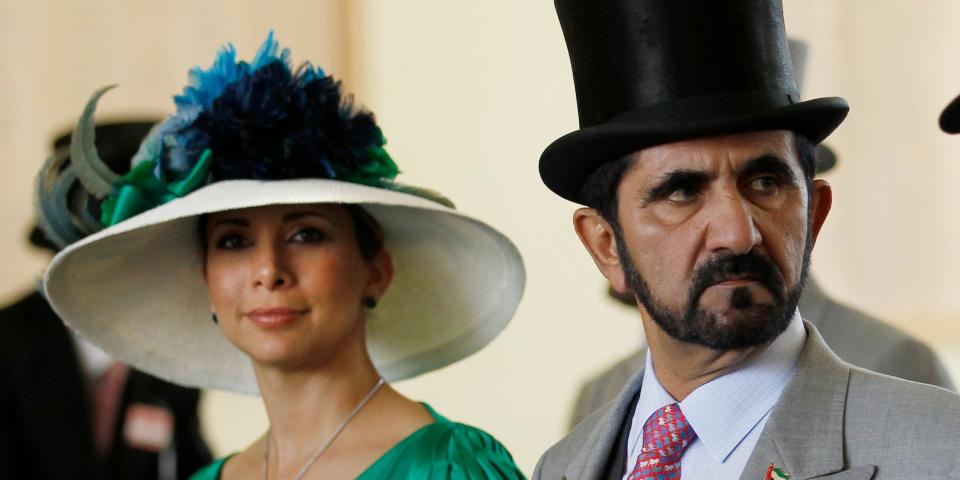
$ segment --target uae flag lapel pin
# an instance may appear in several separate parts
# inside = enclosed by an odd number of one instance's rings
[[[782,470],[771,463],[768,468],[765,478],[765,480],[790,480],[790,475]]]

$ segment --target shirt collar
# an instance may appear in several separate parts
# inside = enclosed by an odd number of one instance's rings
[[[777,402],[782,391],[793,374],[794,367],[805,342],[806,333],[799,311],[795,312],[786,330],[773,341],[769,347],[738,369],[715,379],[699,387],[679,403],[682,412],[711,456],[719,462],[723,462],[736,447],[767,414]],[[649,351],[641,391],[634,417],[635,431],[642,431],[642,425],[653,411],[676,401],[662,386],[656,377]],[[637,442],[632,438],[630,448]]]

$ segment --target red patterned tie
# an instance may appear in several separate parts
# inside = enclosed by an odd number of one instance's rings
[[[628,478],[630,480],[672,480],[681,478],[681,465],[680,460],[683,452],[690,442],[696,438],[696,434],[686,420],[678,405],[674,403],[666,406],[656,411],[648,418],[643,427],[643,445],[642,452]]]

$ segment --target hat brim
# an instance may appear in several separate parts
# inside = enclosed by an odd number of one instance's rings
[[[229,342],[210,318],[197,223],[201,214],[266,205],[327,203],[360,204],[380,223],[395,266],[393,283],[366,321],[368,350],[378,371],[388,380],[399,380],[437,369],[473,354],[489,343],[505,328],[517,308],[526,278],[520,253],[506,237],[484,223],[414,195],[331,180],[307,179],[280,181],[233,180],[217,182],[102,231],[68,247],[54,258],[44,277],[45,290],[55,310],[69,326],[119,360],[164,379],[182,385],[256,393],[258,389],[249,359]]]
[[[850,109],[844,99],[836,97],[828,97],[793,104],[752,110],[748,109],[732,112],[712,109],[706,105],[699,111],[695,102],[683,106],[684,113],[676,114],[668,106],[635,115],[624,115],[607,123],[577,130],[558,139],[546,148],[540,159],[539,168],[543,182],[558,195],[576,203],[585,204],[581,188],[585,179],[601,165],[647,147],[701,137],[754,131],[789,130],[802,134],[814,144],[818,144],[841,124]]]

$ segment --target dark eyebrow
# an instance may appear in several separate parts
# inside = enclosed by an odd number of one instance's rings
[[[231,225],[243,227],[249,227],[249,223],[247,220],[239,218],[231,218],[226,218],[218,219],[209,225],[209,229],[211,231],[218,227],[222,225]]]
[[[709,176],[706,172],[694,170],[688,170],[680,169],[663,174],[660,181],[653,187],[648,192],[644,197],[644,202],[649,203],[667,197],[675,191],[682,188],[692,188],[700,186],[704,184],[709,180]]]
[[[312,211],[295,211],[285,214],[282,218],[282,222],[288,222],[297,220],[306,217],[317,217],[329,221],[328,217],[318,212]]]
[[[788,181],[793,184],[797,184],[797,179],[793,171],[783,159],[773,154],[765,154],[746,163],[742,169],[740,177],[751,177],[762,173],[774,174]]]

